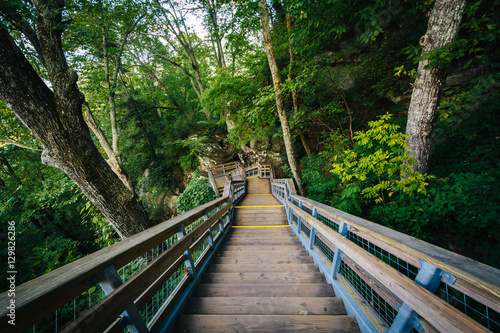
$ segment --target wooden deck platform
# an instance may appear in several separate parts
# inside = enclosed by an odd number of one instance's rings
[[[253,178],[248,180],[247,195],[236,207],[236,218],[231,232],[223,243],[220,251],[209,267],[194,296],[189,300],[185,313],[179,317],[176,329],[179,332],[360,332],[355,317],[347,315],[342,299],[336,297],[333,290],[288,226],[284,206],[270,194],[270,185],[268,179]]]

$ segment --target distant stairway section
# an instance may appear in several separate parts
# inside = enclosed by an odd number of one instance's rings
[[[221,246],[221,250],[209,267],[195,293],[188,302],[185,314],[178,318],[176,331],[181,332],[307,332],[311,331],[324,332],[360,332],[355,317],[347,315],[342,299],[335,296],[332,286],[327,284],[324,276],[301,245],[288,225],[284,207],[274,196],[270,195],[270,184],[268,179],[253,178],[247,180],[248,195],[236,206],[236,217],[232,229]]]
[[[233,224],[235,226],[255,226],[278,225],[287,225],[285,206],[271,194],[271,189],[269,179],[251,178],[247,180],[247,194],[235,208],[236,219]]]

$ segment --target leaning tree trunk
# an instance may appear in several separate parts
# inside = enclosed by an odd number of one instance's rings
[[[263,29],[263,38],[269,65],[273,81],[276,100],[276,104],[279,117],[282,128],[286,152],[288,160],[292,173],[297,184],[301,195],[304,195],[300,177],[298,171],[298,166],[294,151],[289,122],[284,107],[284,101],[281,83],[281,79],[275,56],[271,38],[269,23],[269,14],[266,0],[260,0],[259,4],[261,21]]]
[[[286,22],[288,34],[288,45],[290,61],[288,75],[288,79],[291,83],[293,79],[294,57],[292,45],[291,34],[291,21],[292,17],[288,14],[286,18]],[[292,100],[294,112],[296,115],[299,111],[298,106],[298,99],[297,90],[293,88],[292,93]],[[302,130],[300,130],[299,133],[300,138],[307,155],[310,155],[311,152],[309,146],[306,141],[305,136]]]
[[[45,65],[52,84],[52,90],[48,88],[29,63],[8,32],[0,27],[0,97],[43,145],[42,162],[58,168],[67,174],[90,200],[104,215],[123,239],[149,227],[149,220],[132,193],[125,186],[111,169],[99,152],[93,142],[82,115],[83,96],[77,86],[77,75],[67,64],[63,51],[61,38],[62,30],[61,15],[62,3],[55,1],[33,1],[38,11],[38,32]]]
[[[406,133],[409,136],[407,140],[408,146],[408,150],[415,161],[412,166],[414,170],[421,173],[425,173],[428,171],[432,140],[432,135],[437,116],[437,109],[440,93],[440,89],[443,83],[444,77],[444,69],[440,66],[425,67],[429,65],[429,59],[424,59],[419,62],[418,69],[418,76],[415,82],[408,113],[408,117]],[[423,47],[422,55],[424,55],[432,51],[449,45],[457,36],[462,15],[465,5],[465,0],[437,0],[430,15],[426,35],[422,37],[420,42]]]

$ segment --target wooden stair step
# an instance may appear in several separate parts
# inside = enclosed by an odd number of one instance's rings
[[[273,208],[266,208],[264,211],[263,209],[251,208],[248,209],[238,208],[236,212],[238,216],[250,216],[255,215],[270,216],[277,215],[282,216],[286,216],[286,212],[284,208],[285,207],[277,207]],[[239,203],[238,206],[242,206]]]
[[[275,251],[279,252],[294,251],[300,251],[304,249],[301,245],[244,245],[229,245],[221,244],[221,250],[232,251]]]
[[[259,265],[251,264],[210,264],[207,270],[208,272],[217,273],[233,273],[264,272],[282,272],[286,271],[303,272],[313,272],[318,271],[318,267],[314,264],[257,264]]]
[[[232,234],[228,235],[226,239],[228,240],[232,240],[237,239],[237,240],[258,239],[298,239],[292,234],[285,233],[279,234],[264,234],[266,233],[258,235],[259,234]]]
[[[248,225],[249,223],[253,223],[257,225],[281,225],[288,224],[288,223],[284,217],[282,218],[277,218],[255,217],[246,217],[244,218],[239,218],[235,221],[234,225]]]
[[[273,265],[282,264],[294,264],[298,263],[303,264],[309,264],[314,263],[313,257],[307,256],[285,256],[277,258],[273,256],[274,257],[216,257],[212,260],[212,264],[275,264]]]
[[[325,283],[319,284],[266,284],[262,285],[256,284],[236,284],[232,283],[222,284],[209,284],[203,283],[198,286],[194,296],[201,297],[243,297],[331,297],[335,296],[332,286]]]
[[[297,239],[260,239],[257,238],[253,239],[247,239],[243,240],[237,239],[229,239],[224,242],[225,247],[229,246],[233,246],[260,245],[298,245],[299,243]]]
[[[347,315],[347,313],[342,299],[337,297],[192,297],[189,301],[187,306],[186,313],[193,314],[255,314],[294,315],[301,314],[301,311],[306,311],[307,315]]]
[[[241,273],[205,273],[203,279],[204,283],[216,283],[247,284],[256,283],[260,284],[271,283],[289,283],[298,284],[302,283],[306,284],[319,283],[326,283],[324,275],[319,272],[248,272],[244,273],[240,272]]]
[[[343,315],[333,316],[297,315],[213,315],[191,314],[189,315],[181,315],[177,322],[177,331],[180,332],[282,332],[334,332],[343,333],[360,332],[360,330],[354,316]]]
[[[215,257],[237,257],[244,258],[257,256],[255,257],[269,256],[269,251],[259,251],[251,249],[243,249],[238,250],[222,250],[217,253]],[[285,250],[279,251],[277,250],[273,251],[272,258],[285,258],[291,256],[306,256],[309,254],[303,249],[301,250]]]
[[[256,234],[260,235],[264,234],[266,235],[279,234],[294,234],[290,227],[281,227],[279,228],[265,228],[265,230],[262,229],[264,228],[232,228],[231,231],[232,234],[247,234],[245,235]]]
[[[271,195],[258,195],[254,196],[246,196],[236,205],[239,206],[254,206],[273,205],[283,205],[282,203],[273,196]]]

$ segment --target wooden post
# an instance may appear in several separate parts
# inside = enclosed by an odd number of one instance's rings
[[[192,258],[191,250],[187,249],[184,253],[184,259],[191,279],[194,279],[196,276],[196,272],[194,262]],[[182,239],[186,234],[184,224],[183,224],[179,226],[180,230],[177,232],[178,240]],[[205,215],[204,218],[205,220]]]
[[[334,256],[332,261],[332,265],[330,275],[331,275],[333,279],[337,279],[341,264],[341,263],[343,256],[342,252],[337,246],[335,249]],[[339,225],[339,234],[345,237],[347,236],[347,233],[350,228],[350,226],[341,221]]]
[[[298,217],[297,226],[298,234],[300,235],[302,227],[302,218],[299,214]],[[302,211],[302,201],[299,201],[299,207]]]
[[[418,314],[410,307],[405,302],[400,306],[398,306],[398,313],[388,333],[393,333],[400,332],[404,333],[413,331],[413,325],[419,331],[423,331],[423,326],[419,319]],[[433,293],[438,289],[442,276],[446,276],[447,279],[450,279],[451,274],[444,272],[436,267],[424,261],[420,260],[421,267],[415,279],[415,282]]]
[[[140,314],[139,310],[136,304],[133,302],[121,316],[122,318],[120,325],[123,321],[123,325],[122,327],[126,325],[127,329],[132,333],[143,333],[150,332],[143,318]],[[97,277],[100,285],[105,294],[108,295],[112,292],[117,288],[123,284],[122,280],[115,269],[114,265],[111,265],[97,273]]]
[[[219,220],[219,230],[223,235],[224,231],[224,224],[223,217],[220,217]],[[221,208],[220,202],[217,206],[217,207],[218,212]]]
[[[314,246],[316,235],[316,229],[311,225],[310,233],[309,238],[309,248],[313,250]],[[312,211],[312,217],[316,219],[317,219],[318,215],[318,211],[317,208],[313,208]]]

